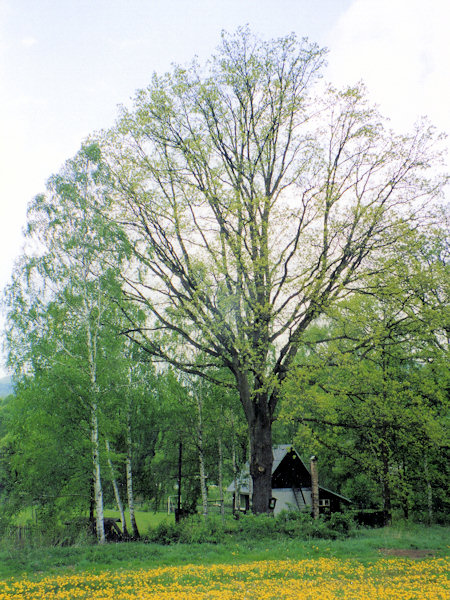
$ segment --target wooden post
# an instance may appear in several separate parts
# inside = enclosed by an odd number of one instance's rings
[[[178,489],[177,508],[175,512],[175,520],[178,524],[181,514],[181,494],[182,472],[182,441],[180,441],[179,444],[178,470]]]
[[[424,457],[424,471],[425,479],[427,490],[427,496],[428,518],[428,524],[431,525],[433,521],[433,495],[428,466],[427,455],[425,452]]]
[[[310,459],[311,475],[311,488],[312,506],[313,518],[316,519],[319,517],[319,487],[318,478],[317,457],[313,455]]]

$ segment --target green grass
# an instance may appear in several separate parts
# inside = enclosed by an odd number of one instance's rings
[[[16,547],[11,543],[4,543],[0,548],[0,578],[26,575],[40,578],[49,574],[87,571],[98,572],[107,569],[111,570],[145,568],[191,564],[239,563],[271,559],[301,559],[324,557],[343,559],[357,559],[363,563],[369,563],[380,557],[380,548],[424,549],[433,551],[437,557],[448,555],[450,540],[448,528],[436,526],[428,527],[410,524],[377,530],[360,530],[354,537],[344,540],[301,540],[285,537],[280,538],[252,539],[228,536],[222,544],[176,544],[168,546],[142,542],[111,544],[101,546],[89,544],[67,547]]]
[[[146,535],[150,528],[155,528],[162,522],[174,523],[174,514],[169,515],[164,512],[152,512],[140,510],[136,510],[135,515],[136,521],[141,535]],[[15,516],[12,522],[15,525],[22,525],[22,526],[35,521],[36,517],[32,507],[27,507]],[[109,509],[104,509],[104,516],[108,518],[119,518],[119,513],[117,510]],[[129,511],[125,509],[125,515],[128,528],[130,525]]]
[[[135,513],[135,517],[138,528],[141,535],[147,535],[150,529],[156,527],[163,522],[174,523],[174,515],[161,512],[150,512],[137,510]],[[119,511],[105,508],[104,515],[107,518],[119,518]],[[130,526],[129,511],[125,510],[125,517],[128,529]]]
[[[12,524],[19,526],[23,526],[35,520],[35,515],[34,511],[32,507],[27,507],[20,511],[12,520]]]

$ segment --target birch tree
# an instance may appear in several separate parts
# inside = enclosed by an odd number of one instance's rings
[[[126,420],[126,474],[127,496],[130,518],[130,531],[132,538],[139,538],[139,532],[135,517],[135,509],[133,485],[132,449],[133,447],[132,441],[131,420],[131,413],[132,409],[130,402],[127,407]]]
[[[110,471],[110,475],[117,507],[120,517],[121,524],[123,533],[125,537],[128,537],[127,525],[126,524],[125,514],[118,484],[116,474],[111,458],[111,450],[110,445],[108,439],[105,439],[105,443],[106,449],[108,466]]]
[[[105,137],[105,153],[115,181],[115,219],[123,225],[134,255],[133,267],[124,274],[129,296],[147,312],[148,322],[144,328],[130,321],[126,334],[150,353],[186,371],[211,378],[211,366],[225,367],[233,376],[248,425],[250,440],[250,470],[253,481],[253,511],[267,512],[271,495],[272,433],[281,384],[292,365],[307,328],[343,296],[361,289],[361,275],[375,273],[395,260],[392,244],[401,237],[404,222],[419,228],[428,204],[439,194],[442,181],[427,175],[427,169],[438,161],[434,132],[422,122],[409,135],[395,135],[367,101],[363,86],[337,90],[318,83],[325,53],[316,45],[292,35],[268,42],[255,38],[245,27],[233,35],[223,34],[220,47],[203,68],[197,62],[152,79],[151,84],[137,94],[132,110],[123,109],[118,125]],[[184,340],[181,354],[173,342],[174,332]],[[199,367],[196,354],[209,358]]]
[[[202,514],[205,519],[208,515],[208,501],[207,484],[206,480],[207,478],[205,466],[205,459],[203,438],[204,434],[203,413],[203,399],[201,393],[194,392],[194,399],[197,411],[197,423],[196,440],[198,453],[200,486],[202,501]]]
[[[9,290],[9,333],[10,363],[19,378],[21,373],[33,372],[33,364],[26,360],[25,348],[32,348],[34,340],[54,335],[56,354],[44,356],[48,364],[64,356],[69,359],[73,368],[78,370],[85,386],[78,392],[90,409],[90,435],[96,516],[96,528],[99,543],[105,543],[99,421],[102,400],[101,369],[104,374],[108,355],[116,342],[105,324],[112,321],[114,308],[110,301],[117,271],[118,245],[112,253],[111,232],[103,228],[95,210],[96,203],[105,205],[108,180],[100,163],[98,145],[85,145],[73,160],[68,161],[60,173],[49,180],[47,193],[35,198],[28,211],[28,228],[27,233],[28,251],[14,275],[14,281]],[[51,305],[58,308],[61,321],[52,332],[47,308]],[[18,338],[25,344],[19,349]]]

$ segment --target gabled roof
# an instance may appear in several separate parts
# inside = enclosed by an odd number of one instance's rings
[[[280,464],[289,452],[294,451],[303,466],[309,471],[307,466],[302,459],[300,455],[292,444],[284,444],[282,445],[278,445],[273,447],[273,459],[272,474],[274,473]]]
[[[237,481],[239,485],[240,492],[244,494],[250,493],[251,484],[251,480],[249,468],[249,464],[250,463],[246,462],[237,477]],[[272,475],[283,459],[292,446],[290,445],[280,445],[272,447],[273,458]],[[235,491],[234,482],[233,482],[228,486],[227,491],[231,492]]]
[[[286,455],[291,449],[295,451],[299,459],[301,460],[301,457],[292,445],[278,445],[273,447],[273,459],[272,474],[273,474]],[[303,462],[302,460],[302,464],[304,464]]]
[[[300,454],[296,451],[295,447],[289,444],[285,444],[274,446],[272,450],[273,454],[272,475],[273,475],[288,453],[294,452],[300,463],[309,475],[309,470],[301,458]],[[249,465],[247,461],[238,476],[237,480],[241,494],[251,494],[252,490],[252,482],[249,471]],[[320,489],[341,499],[347,502],[351,502],[349,499],[331,490],[319,485],[319,489]],[[228,486],[227,491],[231,492],[235,492],[234,481]]]
[[[349,503],[352,503],[352,501],[348,498],[340,494],[329,489],[319,485],[319,489],[329,493]]]

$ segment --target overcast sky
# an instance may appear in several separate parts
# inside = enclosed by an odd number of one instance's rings
[[[293,32],[329,48],[327,79],[340,86],[364,80],[374,101],[391,120],[395,128],[408,130],[419,116],[426,114],[439,130],[450,133],[450,0],[64,0],[0,0],[0,289],[8,283],[15,259],[20,253],[27,205],[34,195],[43,191],[48,177],[79,149],[81,142],[88,134],[113,124],[119,103],[127,103],[137,90],[149,84],[151,73],[168,71],[172,62],[187,63],[196,55],[201,59],[207,58],[218,44],[221,30],[234,31],[238,26],[248,24],[253,31],[267,39]],[[5,373],[0,364],[0,377]]]

